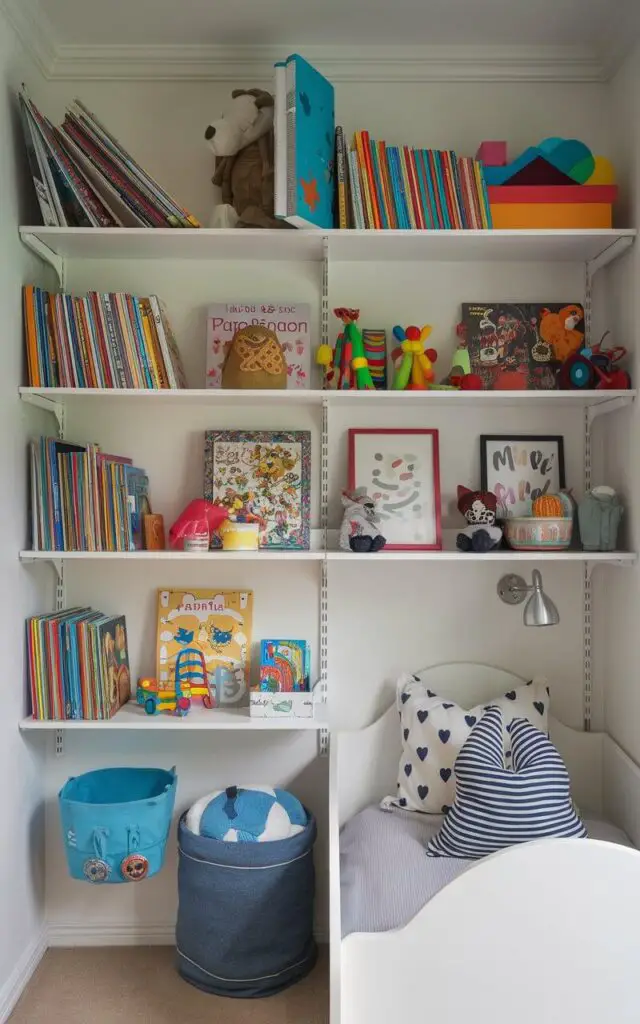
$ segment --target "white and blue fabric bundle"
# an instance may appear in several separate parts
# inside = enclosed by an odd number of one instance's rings
[[[262,786],[232,786],[199,799],[183,816],[179,824],[179,903],[176,936],[179,972],[185,980],[212,994],[249,998],[274,994],[303,978],[314,966],[317,952],[313,934],[313,912],[315,889],[313,850],[317,829],[314,817],[290,792]]]

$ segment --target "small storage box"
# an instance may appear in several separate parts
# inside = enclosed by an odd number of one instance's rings
[[[94,883],[117,883],[142,880],[157,873],[162,866],[175,800],[177,781],[175,769],[169,771],[151,768],[110,768],[90,772],[78,777],[69,779],[59,794],[60,816],[69,872],[73,878]]]
[[[307,810],[308,822],[302,832],[290,838],[268,842],[228,842],[197,835],[187,828],[184,816],[179,823],[179,903],[176,936],[179,974],[188,982],[209,993],[246,998],[261,997],[274,994],[300,980],[314,967],[317,949],[313,936],[314,881],[313,847],[316,836],[316,822]]]

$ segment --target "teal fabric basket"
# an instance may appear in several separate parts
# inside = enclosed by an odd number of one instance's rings
[[[73,878],[87,882],[112,884],[142,880],[152,876],[161,869],[175,801],[177,782],[176,771],[151,768],[109,768],[94,771],[69,779],[59,794],[60,816],[69,872]]]

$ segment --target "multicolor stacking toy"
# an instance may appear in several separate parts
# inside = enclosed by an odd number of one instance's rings
[[[437,358],[437,353],[433,348],[425,349],[425,343],[433,330],[429,324],[422,327],[410,326],[404,328],[398,325],[393,328],[393,337],[401,344],[391,352],[395,369],[392,390],[426,390],[432,383],[435,377],[433,366]]]
[[[578,139],[546,138],[536,146],[529,147],[515,160],[507,162],[507,142],[482,142],[476,157],[483,163],[494,229],[518,229],[539,228],[551,229],[576,228],[612,228],[612,207],[617,197],[614,168],[607,158],[593,155],[589,147]]]

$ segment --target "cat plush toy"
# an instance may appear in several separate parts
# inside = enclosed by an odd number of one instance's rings
[[[497,499],[493,492],[474,491],[462,486],[458,486],[458,508],[465,518],[468,525],[457,535],[456,542],[457,549],[464,552],[470,551],[484,553],[492,550],[501,544],[503,534],[501,528],[496,525]]]

